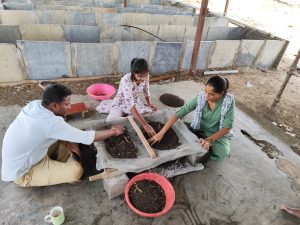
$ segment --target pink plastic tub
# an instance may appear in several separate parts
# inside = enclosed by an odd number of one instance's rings
[[[167,213],[172,207],[174,203],[175,199],[175,192],[173,187],[171,183],[164,177],[158,174],[154,173],[142,173],[132,178],[128,183],[125,188],[125,198],[126,202],[131,209],[138,214],[145,217],[158,217],[163,215]],[[134,207],[131,203],[129,199],[128,193],[130,189],[130,188],[136,181],[140,181],[141,180],[151,180],[156,182],[157,183],[161,186],[165,193],[166,199],[166,204],[164,208],[161,212],[155,213],[146,213],[139,210]]]
[[[109,99],[113,96],[115,92],[115,88],[111,85],[103,83],[99,83],[89,86],[86,90],[87,94],[91,97],[97,100],[105,100]]]

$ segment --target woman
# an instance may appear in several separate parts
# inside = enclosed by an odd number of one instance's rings
[[[211,159],[218,160],[223,160],[230,152],[230,138],[233,136],[231,130],[233,126],[235,102],[233,96],[227,93],[229,86],[228,80],[218,76],[214,76],[207,81],[205,87],[205,92],[200,92],[198,96],[188,103],[178,111],[169,120],[161,130],[148,141],[153,144],[161,140],[167,131],[177,120],[182,118],[192,111],[196,109],[194,117],[189,129],[199,137],[199,142],[208,153]]]
[[[120,85],[117,94],[113,100],[102,101],[96,110],[101,113],[109,113],[109,114],[106,120],[109,121],[132,114],[141,124],[146,132],[151,136],[156,134],[154,130],[146,121],[141,115],[147,113],[152,112],[157,110],[157,107],[151,103],[150,97],[149,84],[149,68],[148,64],[146,60],[142,58],[134,58],[131,62],[131,73],[124,75],[120,82]],[[147,104],[145,104],[140,100],[139,96],[142,92],[145,97]]]

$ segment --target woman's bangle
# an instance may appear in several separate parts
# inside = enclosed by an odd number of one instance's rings
[[[111,129],[113,130],[114,134],[114,136],[118,136],[119,134],[119,132],[117,128],[113,127]]]

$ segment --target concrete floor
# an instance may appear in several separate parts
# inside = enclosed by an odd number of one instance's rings
[[[54,205],[61,205],[65,211],[66,220],[65,224],[84,225],[92,224],[97,225],[120,225],[137,224],[144,225],[148,224],[157,225],[215,225],[219,224],[226,225],[238,224],[247,225],[261,224],[266,225],[286,225],[299,224],[300,220],[289,215],[279,210],[279,205],[283,203],[296,207],[300,207],[300,202],[291,185],[291,181],[288,176],[276,167],[275,160],[269,159],[261,149],[242,134],[239,129],[246,130],[257,139],[263,139],[277,146],[287,159],[300,166],[300,159],[283,140],[285,139],[277,128],[271,126],[270,122],[262,120],[258,122],[237,108],[235,118],[236,137],[232,141],[232,147],[231,156],[222,162],[209,161],[204,170],[176,177],[171,180],[174,186],[176,194],[176,201],[172,210],[164,216],[154,219],[142,218],[131,211],[127,206],[122,195],[110,201],[103,189],[102,181],[91,182],[84,180],[77,184],[66,184],[48,187],[28,188],[20,188],[13,184],[0,181],[0,217],[1,224],[19,224],[26,225],[45,224],[43,218]],[[160,94],[168,92],[182,96],[184,100],[192,99],[199,92],[201,85],[191,81],[187,81],[165,85],[151,85],[151,91],[153,99],[160,109],[167,108],[157,100]],[[21,108],[16,106],[0,107],[0,135],[1,141],[7,128]],[[74,121],[74,125],[79,125],[83,121]]]

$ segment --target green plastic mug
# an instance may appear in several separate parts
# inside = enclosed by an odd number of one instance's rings
[[[49,215],[45,216],[44,221],[45,219],[45,222],[54,224],[55,225],[59,225],[63,224],[63,223],[65,219],[64,213],[62,207],[58,206],[54,206],[56,207],[52,208]]]

